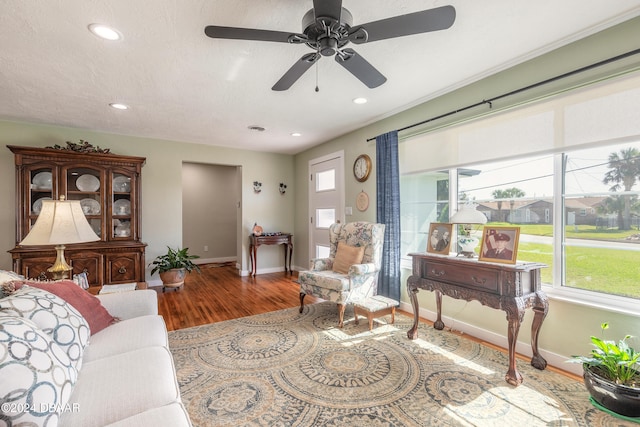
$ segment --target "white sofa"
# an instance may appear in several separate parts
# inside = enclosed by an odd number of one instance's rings
[[[39,315],[17,316],[16,302],[13,298],[46,291],[25,286],[17,292],[0,300],[0,402],[1,408],[0,425],[13,425],[32,420],[34,425],[91,427],[96,426],[192,426],[181,400],[172,356],[169,350],[166,326],[157,309],[157,294],[152,289],[101,295],[97,296],[103,307],[119,320],[93,335],[83,332],[82,319],[74,334],[88,342],[81,353],[81,358],[76,358],[77,350],[63,345],[47,344],[42,346],[48,353],[67,352],[69,357],[54,355],[55,363],[62,366],[49,382],[57,386],[56,403],[43,412],[58,410],[56,414],[44,414],[32,413],[21,417],[17,412],[33,409],[26,407],[48,397],[41,391],[31,392],[37,399],[30,400],[20,382],[31,384],[30,373],[16,364],[1,348],[21,348],[7,343],[9,339],[21,341],[21,337],[35,337],[45,343],[55,334],[62,335],[67,324],[77,325],[78,321],[66,314],[59,314],[58,308],[48,310],[44,315],[55,312],[58,317],[56,327],[38,329]],[[30,338],[31,356],[39,350],[36,340]],[[33,381],[32,389],[45,381]],[[50,294],[47,298],[59,298]],[[77,369],[68,366],[75,364]],[[10,389],[16,383],[15,390]]]

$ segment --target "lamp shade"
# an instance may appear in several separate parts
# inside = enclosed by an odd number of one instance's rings
[[[31,245],[60,245],[96,241],[100,240],[87,220],[81,206],[80,201],[77,200],[65,201],[62,197],[61,200],[46,200],[42,202],[42,209],[34,225],[27,235],[20,243],[20,245],[30,246]]]
[[[460,209],[451,217],[450,222],[457,224],[485,224],[487,221],[487,217],[481,212],[476,210],[477,204],[467,203],[460,206]]]

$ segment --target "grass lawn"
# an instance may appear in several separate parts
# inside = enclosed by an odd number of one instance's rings
[[[617,250],[597,248],[573,247],[566,247],[566,286],[583,289],[636,298],[640,298],[640,287],[637,282],[640,276],[640,253],[633,251]],[[551,245],[536,243],[521,242],[518,249],[518,259],[522,261],[539,262],[550,266],[541,270],[541,278],[543,283],[552,283],[552,271],[553,259]]]
[[[640,298],[640,288],[638,281],[640,274],[640,253],[636,251],[591,247],[584,247],[566,246],[566,286],[583,289],[636,298]],[[541,276],[543,283],[552,283],[553,248],[551,244],[535,243],[520,241],[518,252],[518,260],[544,263],[550,267],[541,270]],[[630,235],[637,234],[639,230],[598,229],[594,226],[569,226],[565,228],[566,237],[570,238],[613,241],[621,241]],[[552,237],[552,225],[530,224],[521,225],[504,223],[491,223],[492,226],[520,226],[520,234],[538,235]]]

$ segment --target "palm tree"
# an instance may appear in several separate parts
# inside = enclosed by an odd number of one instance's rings
[[[617,191],[623,188],[625,192],[631,191],[637,180],[640,175],[640,150],[634,147],[623,149],[618,153],[614,152],[609,155],[608,162],[609,171],[604,175],[603,184],[615,184],[610,187],[610,191]],[[631,206],[631,195],[623,194],[624,204],[622,208],[622,215],[618,212],[619,217],[623,220],[619,224],[619,230],[630,230]]]
[[[501,190],[499,189],[492,192],[493,199],[497,199],[498,213],[498,217],[501,218],[502,200],[499,199],[510,199],[510,218],[513,219],[513,210],[515,202],[515,198],[525,197],[526,193],[522,190],[513,186],[512,188]]]

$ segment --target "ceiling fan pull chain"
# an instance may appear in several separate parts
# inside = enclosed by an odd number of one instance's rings
[[[319,60],[318,62],[315,63],[316,75],[316,83],[315,92],[319,92],[319,88],[318,81],[319,78],[318,65]],[[319,52],[318,53],[319,55]]]

